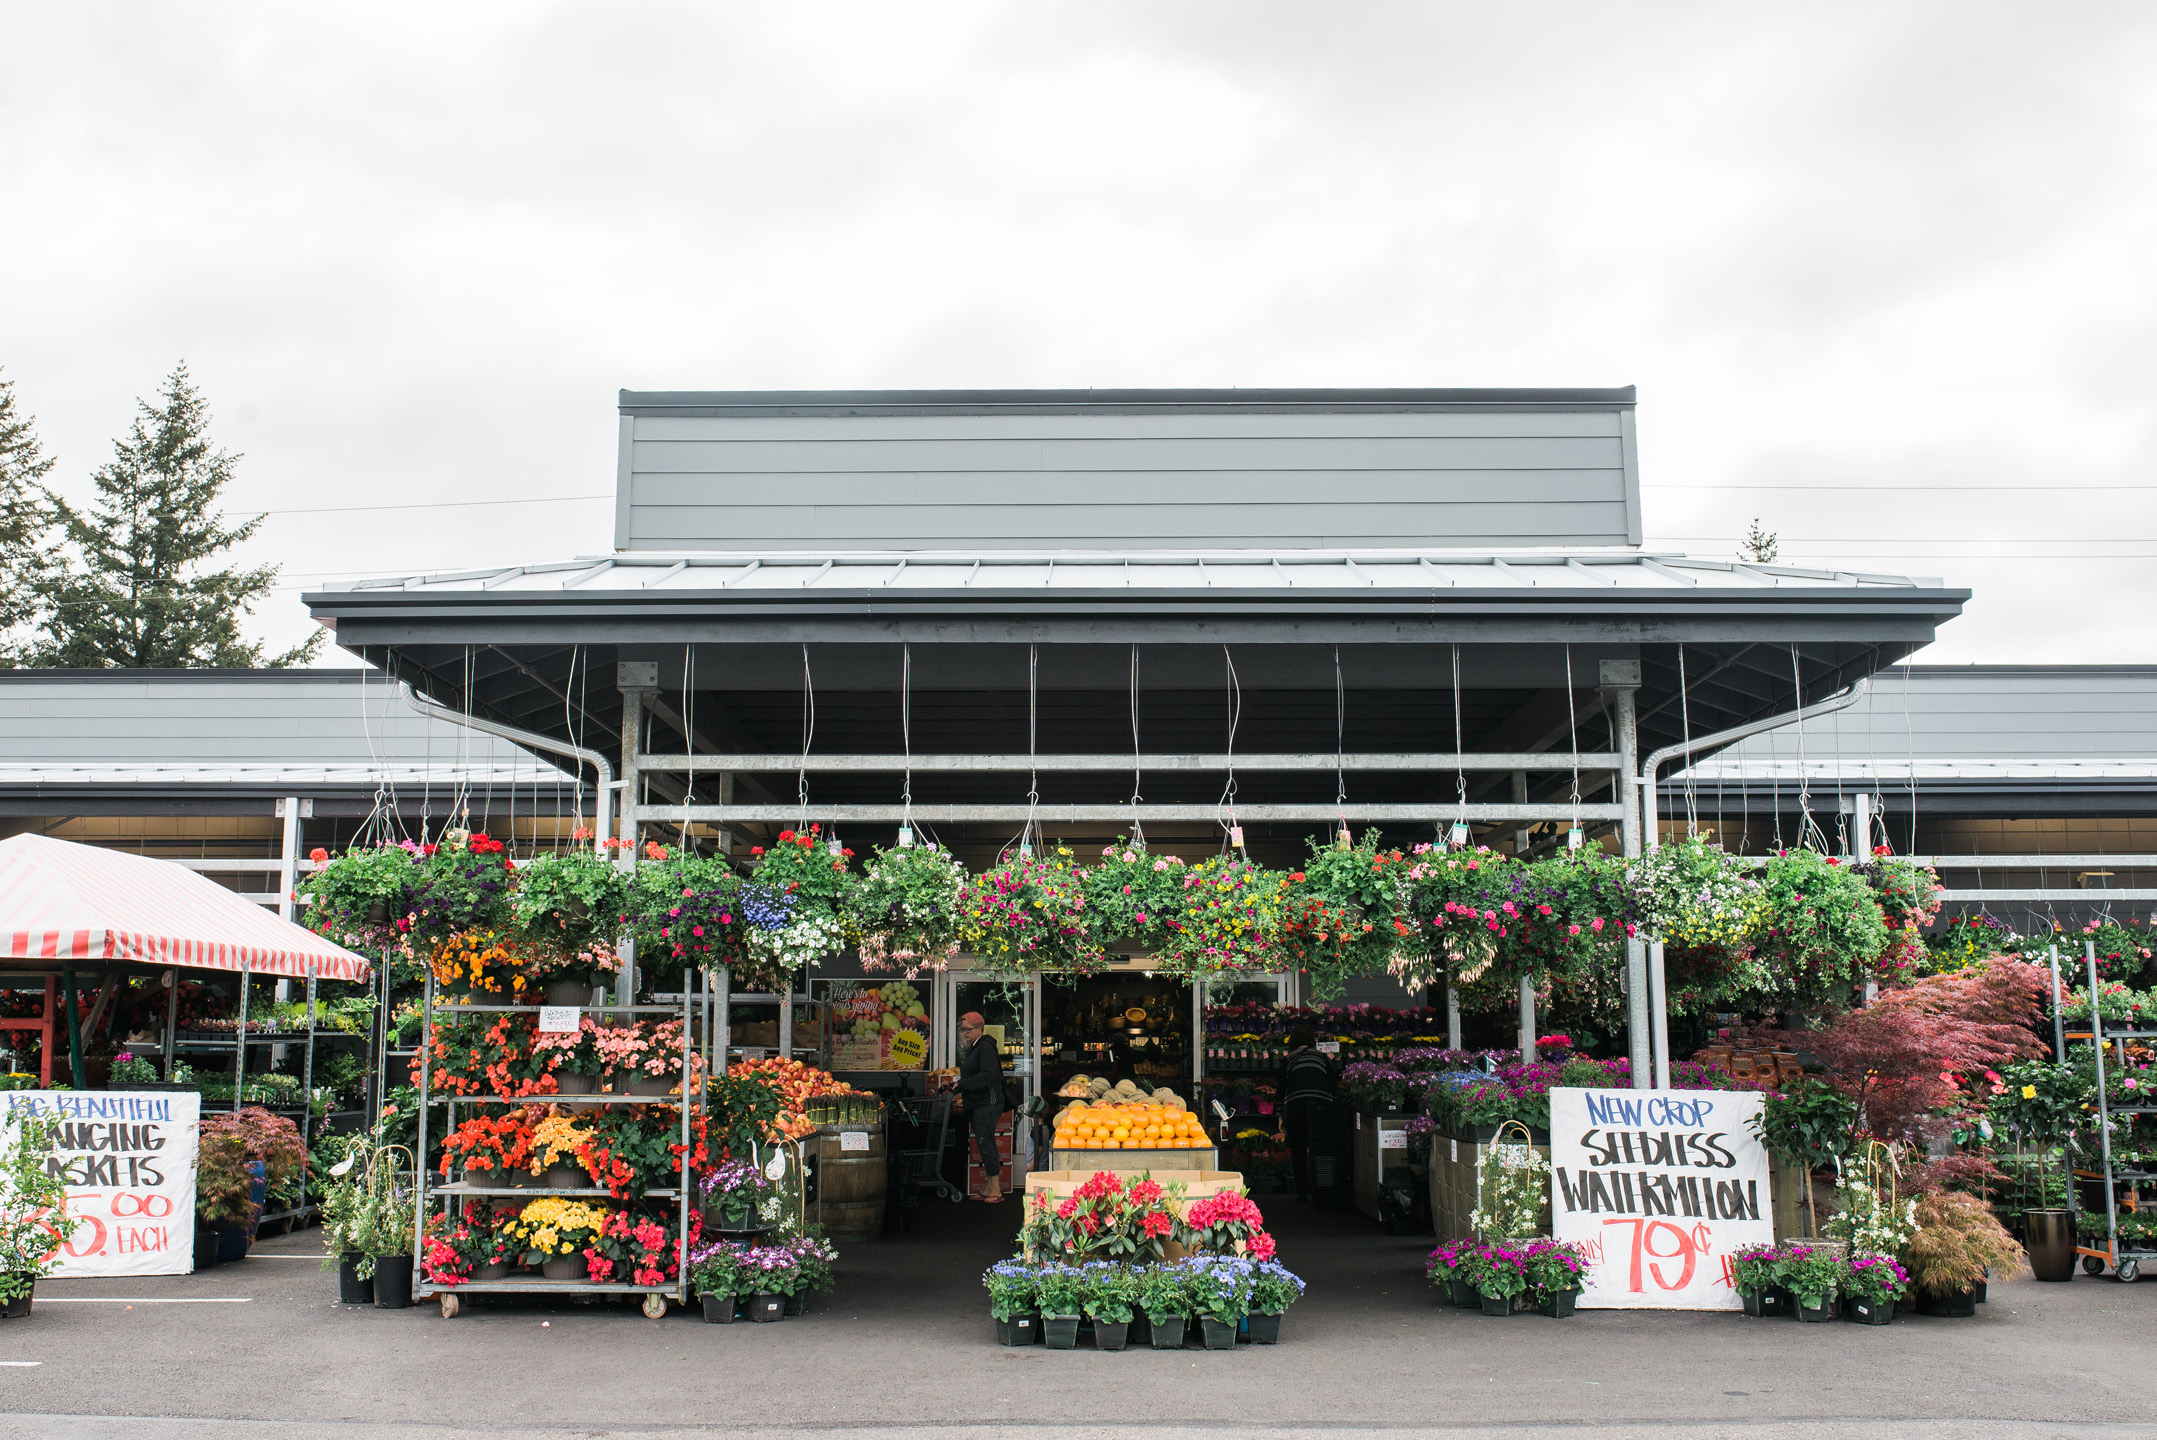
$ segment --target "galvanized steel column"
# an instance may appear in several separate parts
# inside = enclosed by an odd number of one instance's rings
[[[622,706],[621,733],[621,765],[622,799],[618,821],[620,847],[617,852],[617,865],[632,872],[636,863],[642,793],[639,767],[644,687],[633,688],[629,682],[636,677],[629,663],[617,665],[617,677]],[[619,943],[620,968],[610,998],[615,1004],[632,1003],[636,991],[634,942],[626,939]],[[656,664],[648,667],[656,676]]]
[[[1636,697],[1639,680],[1639,662],[1604,662],[1601,668],[1605,685],[1614,691],[1617,740],[1623,763],[1618,779],[1622,854],[1629,862],[1641,855],[1641,831],[1637,766],[1637,726]],[[1653,1080],[1650,1001],[1645,943],[1636,937],[1626,942],[1629,1051],[1633,1088],[1651,1089]]]

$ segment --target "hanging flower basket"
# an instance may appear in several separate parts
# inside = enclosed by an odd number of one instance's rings
[[[1285,949],[1279,937],[1279,922],[1289,883],[1286,873],[1270,870],[1233,854],[1201,862],[1182,872],[1166,940],[1157,953],[1156,970],[1186,980],[1242,973],[1265,973],[1286,968]]]
[[[1772,994],[1800,1006],[1845,1003],[1854,989],[1875,974],[1890,935],[1871,886],[1849,866],[1809,850],[1782,851],[1762,868],[1762,902],[1750,933],[1755,954],[1767,970]]]
[[[1143,953],[1156,953],[1166,948],[1179,922],[1188,867],[1179,856],[1151,854],[1141,842],[1122,837],[1102,850],[1102,859],[1083,873],[1090,931],[1096,943],[1104,948],[1131,941]]]
[[[1346,847],[1314,845],[1304,868],[1291,873],[1282,904],[1279,931],[1282,952],[1288,963],[1309,973],[1318,994],[1337,993],[1348,978],[1384,970],[1403,946],[1419,947],[1423,944],[1407,908],[1410,862],[1398,849],[1380,850],[1377,830],[1367,830],[1360,842]]]
[[[1082,975],[1104,972],[1107,958],[1091,933],[1082,877],[1074,867],[1072,851],[1059,845],[1044,855],[1016,855],[972,880],[962,894],[960,924],[963,945],[975,956],[980,969],[1015,979],[1052,970]]]
[[[861,960],[870,971],[903,971],[912,976],[924,969],[940,969],[958,952],[960,901],[967,874],[948,851],[934,844],[881,849],[871,858],[852,897],[852,929],[858,934]]]

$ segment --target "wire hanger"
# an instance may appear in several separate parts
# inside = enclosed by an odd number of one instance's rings
[[[1223,644],[1223,651],[1226,680],[1227,727],[1227,772],[1226,781],[1219,804],[1226,812],[1224,854],[1229,847],[1241,849],[1244,844],[1244,834],[1235,814],[1235,801],[1238,788],[1234,765],[1234,747],[1242,703],[1240,686],[1229,645]]]
[[[904,766],[902,773],[902,818],[897,837],[899,848],[909,848],[915,842],[912,822],[910,710],[911,660],[909,643],[902,643],[901,723]]]
[[[801,646],[803,670],[803,716],[800,761],[797,776],[797,797],[799,808],[798,831],[806,831],[808,827],[809,806],[806,776],[806,763],[813,741],[815,718],[815,706],[809,649],[805,641]]]
[[[1352,841],[1344,813],[1346,796],[1344,755],[1345,747],[1345,688],[1338,644],[1332,647],[1336,686],[1336,777],[1337,785],[1335,802],[1338,838],[1343,848],[1351,848]]]
[[[1465,848],[1471,838],[1466,812],[1467,802],[1464,763],[1464,736],[1461,691],[1460,648],[1456,642],[1451,648],[1453,716],[1455,733],[1457,811],[1447,838],[1448,845],[1453,848]]]
[[[1583,847],[1585,839],[1580,812],[1581,803],[1578,730],[1570,647],[1568,643],[1564,648],[1571,756],[1571,789],[1570,793],[1571,821],[1566,838],[1567,851],[1576,851]]]
[[[1130,719],[1133,748],[1133,786],[1129,803],[1134,811],[1128,837],[1132,846],[1141,853],[1147,847],[1142,823],[1138,818],[1137,809],[1141,802],[1141,761],[1139,703],[1139,674],[1140,670],[1139,647],[1133,643],[1130,655],[1129,688]]]

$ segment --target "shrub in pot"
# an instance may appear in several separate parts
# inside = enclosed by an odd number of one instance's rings
[[[1816,1206],[1809,1177],[1814,1169],[1834,1163],[1852,1149],[1852,1127],[1857,1119],[1857,1106],[1847,1097],[1815,1080],[1807,1079],[1792,1084],[1785,1092],[1768,1096],[1750,1125],[1765,1147],[1799,1167],[1804,1177],[1808,1235],[1820,1234]]]
[[[11,1125],[0,1130],[0,1312],[15,1318],[31,1314],[36,1280],[49,1273],[59,1259],[60,1249],[82,1222],[67,1215],[65,1184],[55,1163],[60,1117],[25,1114],[14,1116]]]
[[[2037,1184],[2022,1187],[2024,1236],[2033,1274],[2038,1281],[2072,1281],[2076,1268],[2074,1211],[2048,1202],[2067,1187],[2065,1156],[2061,1149],[2092,1096],[2093,1082],[2076,1067],[2045,1061],[2019,1061],[2003,1067],[1988,1114],[1995,1127],[2015,1137],[2019,1149],[2034,1153],[2034,1165],[2014,1172],[2025,1179],[2033,1168]]]
[[[1013,1259],[998,1262],[983,1273],[982,1282],[989,1292],[991,1313],[996,1326],[998,1342],[1006,1346],[1031,1345],[1039,1338],[1038,1268],[1029,1262]]]
[[[1978,1197],[1963,1192],[1937,1191],[1918,1198],[1915,1214],[1917,1225],[1900,1258],[1917,1289],[1919,1313],[1962,1317],[1974,1314],[1976,1288],[1985,1281],[1988,1271],[2006,1278],[2024,1269],[2022,1249]]]
[[[262,1211],[255,1187],[287,1184],[296,1177],[303,1179],[309,1155],[294,1123],[256,1106],[201,1121],[198,1132],[196,1220],[224,1235],[249,1233]],[[251,1239],[244,1239],[239,1244],[242,1255]]]

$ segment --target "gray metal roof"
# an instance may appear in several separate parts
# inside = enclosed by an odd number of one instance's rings
[[[1636,386],[1605,388],[1249,388],[794,391],[619,391],[619,410],[626,415],[768,415],[772,416],[1225,413],[1348,413],[1376,410],[1394,412],[1502,409],[1630,409],[1636,404]]]
[[[1070,550],[985,554],[955,551],[830,551],[815,553],[635,552],[553,562],[357,581],[316,592],[310,602],[349,592],[395,591],[408,594],[525,594],[576,591],[586,594],[766,594],[783,596],[850,591],[987,595],[1014,592],[1280,592],[1454,591],[1508,595],[1530,590],[1604,595],[1623,590],[1681,596],[1705,588],[1742,593],[1939,589],[1940,578],[1698,559],[1678,553],[1601,547],[1460,552],[1447,549],[1135,552]]]
[[[193,787],[300,795],[372,789],[379,781],[402,786],[558,785],[571,783],[552,763],[507,742],[421,716],[406,706],[394,681],[363,669],[317,670],[0,670],[0,790]]]

